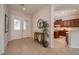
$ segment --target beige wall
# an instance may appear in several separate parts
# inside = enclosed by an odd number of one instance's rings
[[[41,19],[46,20],[49,24],[49,33],[50,37],[48,38],[49,46],[50,47],[54,46],[53,45],[52,43],[53,39],[53,36],[52,38],[53,34],[53,28],[50,27],[53,27],[53,22],[52,21],[54,20],[53,17],[51,19],[51,15],[52,16],[54,15],[50,13],[52,12],[53,14],[54,9],[53,11],[53,7],[50,6],[52,5],[48,5],[48,6],[42,8],[37,12],[33,15],[33,26],[32,30],[33,28],[33,33],[36,32],[40,32],[42,30],[38,29],[37,24],[38,19]]]
[[[4,53],[4,20],[3,9],[3,5],[0,5],[0,54]]]
[[[5,51],[6,45],[7,47],[8,39],[8,33],[10,32],[5,33],[5,13],[7,13],[6,8],[6,6],[4,5],[0,5],[0,54],[3,54]]]
[[[50,20],[49,16],[50,12],[49,14],[49,6],[45,6],[47,7],[42,8],[37,12],[33,15],[33,32],[41,31],[37,26],[37,21],[40,19],[47,20],[49,24],[49,18]]]
[[[6,32],[4,35],[5,39],[4,43],[5,41],[5,49],[7,45],[10,38],[9,33],[10,35],[10,31]],[[4,5],[4,12],[8,17],[9,18],[9,13],[8,6],[6,5]],[[9,20],[10,20],[11,19],[9,19]],[[9,23],[9,25],[10,25],[10,24]]]

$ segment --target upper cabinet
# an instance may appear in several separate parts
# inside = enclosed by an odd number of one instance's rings
[[[65,21],[59,20],[55,21],[55,26],[58,25],[60,25],[62,27],[79,27],[79,19],[72,19],[70,20],[63,20]]]
[[[60,25],[61,27],[62,21],[63,20],[56,20],[54,23],[54,25],[55,27]]]

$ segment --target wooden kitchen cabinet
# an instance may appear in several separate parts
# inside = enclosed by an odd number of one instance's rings
[[[65,21],[67,20],[63,21],[62,21],[60,25],[62,26],[60,27],[69,27],[70,25],[70,21]]]
[[[59,24],[61,27],[79,27],[79,19],[70,19],[72,20],[67,20],[61,21],[63,20],[58,20],[55,25]]]
[[[54,38],[59,38],[61,36],[66,37],[66,42],[68,46],[68,34],[66,30],[61,30],[63,31],[54,31]]]
[[[78,18],[75,22],[75,27],[79,27],[79,20]]]
[[[59,31],[54,31],[54,38],[59,38]]]
[[[69,27],[73,27],[74,23],[73,24],[73,20],[68,20],[69,24],[68,28]]]
[[[78,20],[74,21],[73,19],[73,27],[77,27],[78,26],[77,21]]]
[[[70,21],[70,27],[79,27],[79,19],[74,19]]]
[[[57,20],[54,22],[54,26],[57,25],[61,25],[62,21],[63,20]]]
[[[66,38],[66,32],[68,31],[64,30],[60,30],[62,31],[54,31],[54,38],[59,38],[61,36],[65,36]]]

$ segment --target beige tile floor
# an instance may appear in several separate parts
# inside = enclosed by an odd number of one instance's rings
[[[68,47],[66,41],[66,37],[62,36],[58,38],[55,38],[54,41],[54,47],[57,48],[67,48]]]
[[[9,42],[7,47],[5,51],[5,55],[73,55],[77,54],[75,55],[79,54],[79,49],[63,48],[59,48],[61,49],[55,48],[45,48],[41,45],[36,42],[32,39],[31,38],[27,38],[25,39],[20,39],[12,41]]]

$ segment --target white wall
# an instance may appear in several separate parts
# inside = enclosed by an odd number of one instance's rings
[[[7,46],[8,42],[10,38],[9,35],[10,31],[9,31],[4,34],[5,38],[3,39],[5,39],[4,44],[5,42],[5,49]],[[8,6],[6,5],[4,5],[4,16],[6,14],[8,17],[9,18],[9,13]],[[10,20],[11,19],[9,19],[9,20]],[[10,25],[10,24],[9,23],[9,25]]]
[[[5,9],[5,5],[0,5],[0,54],[1,54],[5,53],[5,49],[7,45],[8,40],[7,39],[7,35],[6,37],[7,33],[5,33],[5,11],[6,13]]]
[[[51,25],[50,30],[50,47],[53,48],[54,48],[54,19],[55,21],[54,17],[54,13],[55,15],[54,10],[54,6],[52,4],[50,7],[50,14],[51,12],[50,17],[50,27]]]
[[[26,37],[32,37],[31,32],[31,16],[30,15],[26,15],[21,12],[15,11],[16,10],[11,10],[10,13],[10,20],[11,24],[10,29],[10,36],[11,34],[10,40],[20,39]],[[18,18],[21,22],[21,29],[20,31],[16,31],[14,32],[13,22],[14,18]],[[25,20],[28,19],[28,29],[25,31],[23,31],[23,26],[22,28],[23,23],[22,22]]]
[[[50,5],[48,5],[48,6],[41,8],[40,9],[40,10],[33,15],[33,26],[32,30],[33,28],[33,33],[36,32],[40,32],[41,30],[37,27],[37,23],[38,19],[40,19],[47,20],[47,21],[49,24],[49,32],[50,30],[49,35],[50,36],[48,40],[49,41],[49,45],[50,47],[54,45],[50,44],[52,43],[53,37],[52,38],[53,34],[53,33],[52,29],[54,28],[50,28],[54,26],[51,24],[53,24],[52,20],[54,20],[53,16],[52,18],[50,17],[54,15],[50,13],[52,12],[50,11],[52,11],[53,14],[53,8],[52,6],[52,10]],[[34,35],[33,34],[33,36],[34,36]]]

